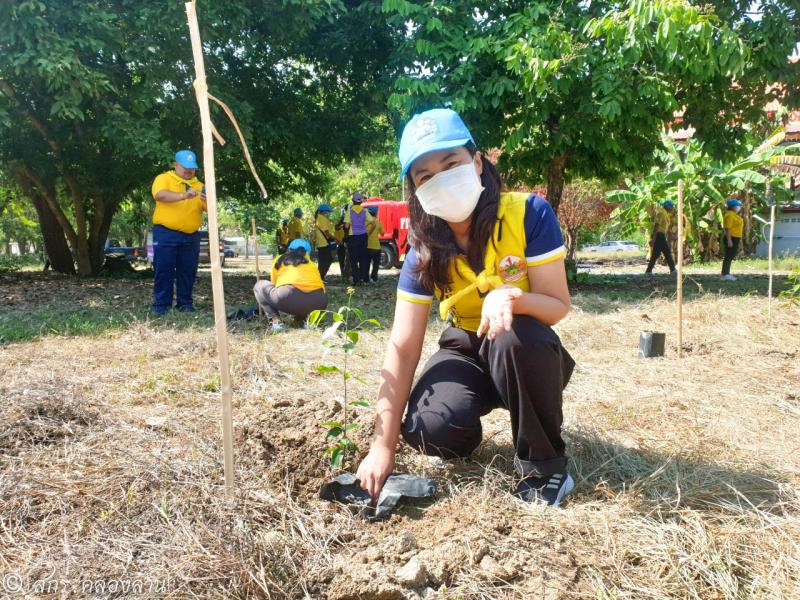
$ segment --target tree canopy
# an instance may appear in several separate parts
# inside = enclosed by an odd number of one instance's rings
[[[71,272],[73,256],[80,274],[95,273],[102,264],[102,248],[116,207],[137,187],[147,187],[157,172],[169,168],[173,151],[182,147],[201,148],[192,81],[191,55],[183,3],[158,0],[76,0],[72,2],[17,1],[0,4],[0,158],[9,174],[37,207],[48,252],[56,270]],[[223,3],[199,2],[210,90],[233,108],[270,192],[320,186],[325,166],[356,155],[373,142],[374,116],[384,110],[394,36],[391,29],[383,25],[374,2],[267,0],[259,3],[232,1]],[[240,198],[255,196],[232,129],[221,112],[215,123],[230,143],[218,152],[219,188]]]
[[[800,38],[797,9],[789,0],[766,2],[762,21],[754,22],[744,14],[749,2],[720,2],[695,6],[684,0],[572,2],[513,0],[445,0],[435,3],[406,0],[383,0],[384,9],[406,25],[408,33],[403,63],[409,65],[392,98],[393,106],[408,112],[448,103],[464,114],[482,148],[501,147],[500,166],[509,181],[531,185],[547,180],[549,200],[557,211],[565,178],[580,176],[609,178],[648,167],[661,132],[676,110],[685,109],[685,121],[719,148],[735,142],[739,129],[725,125],[726,110],[734,105],[733,118],[746,118],[762,108],[768,83],[788,79],[787,59],[792,41]],[[737,92],[742,96],[732,105],[730,98]]]

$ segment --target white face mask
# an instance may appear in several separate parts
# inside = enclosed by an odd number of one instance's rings
[[[734,206],[733,208],[734,212],[739,213],[741,211],[741,207],[739,206]]]
[[[483,188],[473,162],[466,164],[438,173],[432,177],[416,190],[416,195],[424,211],[428,214],[439,217],[449,222],[456,223],[465,221],[472,213],[484,188]]]

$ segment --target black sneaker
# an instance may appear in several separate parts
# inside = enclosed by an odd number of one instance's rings
[[[575,484],[571,476],[567,473],[557,473],[552,475],[538,478],[534,477],[528,477],[521,480],[514,489],[513,494],[526,502],[543,501],[549,505],[555,507],[559,506],[563,499],[573,491]]]

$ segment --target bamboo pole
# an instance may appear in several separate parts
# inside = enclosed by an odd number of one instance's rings
[[[682,343],[683,337],[682,324],[683,286],[683,231],[684,227],[683,220],[683,207],[684,183],[682,179],[678,181],[678,205],[677,209],[678,213],[677,268],[677,317],[678,333],[677,337],[678,347],[678,358],[682,358]]]
[[[196,77],[194,85],[201,118],[203,141],[203,160],[206,185],[213,300],[221,383],[223,447],[224,461],[225,495],[229,498],[233,496],[234,477],[232,411],[232,394],[223,283],[219,252],[213,250],[219,247],[213,141],[207,86],[201,40],[194,1],[185,4],[192,46]]]
[[[770,205],[770,236],[768,242],[768,324],[771,324],[772,308],[773,282],[773,245],[775,222],[776,207],[774,202],[771,198],[772,194],[771,187],[771,177],[768,176],[766,187],[766,191],[767,201]]]
[[[255,264],[256,276],[257,281],[261,280],[260,279],[260,270],[258,241],[258,237],[256,222],[254,216],[251,220],[252,232],[254,243]],[[259,318],[264,317],[264,309],[259,302],[258,309]]]
[[[255,267],[256,271],[256,279],[259,280],[260,278],[260,271],[259,254],[256,221],[254,217],[251,220],[252,233],[254,240]]]

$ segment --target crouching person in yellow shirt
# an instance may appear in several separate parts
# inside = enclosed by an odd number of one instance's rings
[[[279,257],[272,267],[270,281],[260,280],[255,284],[254,293],[259,304],[270,319],[273,330],[279,330],[283,328],[280,312],[288,313],[299,319],[305,319],[313,310],[324,310],[328,303],[327,292],[316,264],[310,261],[311,245],[303,238],[290,241],[287,252]]]
[[[185,312],[194,312],[192,295],[199,259],[200,235],[198,231],[202,222],[202,212],[206,210],[204,186],[195,176],[198,166],[195,153],[189,150],[181,150],[175,154],[174,170],[160,174],[154,180],[151,191],[156,204],[153,219],[154,279],[154,298],[151,312],[162,316],[173,306],[173,288],[175,288],[176,309]]]

